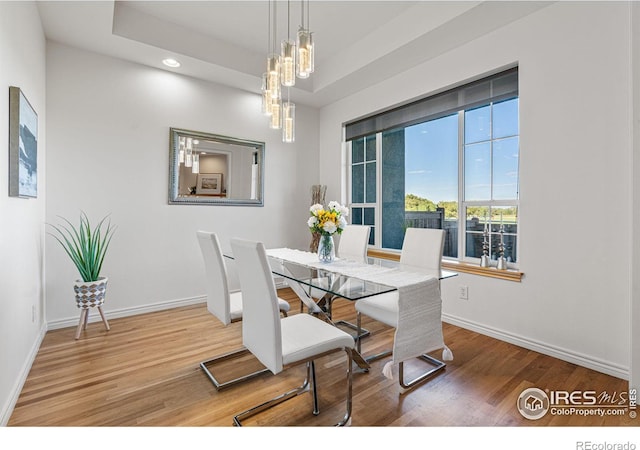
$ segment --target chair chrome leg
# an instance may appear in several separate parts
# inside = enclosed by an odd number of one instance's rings
[[[352,365],[353,357],[352,359],[353,353],[351,349],[348,348],[344,350],[347,354],[347,385],[346,412],[343,418],[336,426],[342,426],[349,425],[350,423],[352,411],[352,388],[353,370]]]
[[[317,407],[317,396],[315,390],[315,367],[312,361],[307,363],[306,378],[301,386],[263,403],[240,413],[234,416],[234,426],[242,427],[242,421],[259,413],[265,410],[275,406],[304,392],[308,389],[311,379],[313,384],[314,406],[314,412]],[[350,423],[352,411],[352,403],[353,389],[352,387],[353,371],[352,365],[353,361],[351,348],[346,348],[345,351],[347,355],[347,383],[346,406],[346,411],[344,417],[334,426],[344,426]]]
[[[399,382],[401,387],[405,389],[409,389],[424,381],[446,367],[445,363],[428,355],[424,354],[417,358],[424,360],[435,367],[421,375],[413,380],[406,382],[404,380],[404,363],[402,362],[399,363]]]
[[[307,363],[307,370],[311,372],[311,381],[313,397],[313,414],[316,415],[320,413],[318,404],[317,387],[316,377],[315,364],[314,360]],[[309,378],[309,373],[306,377]]]
[[[275,406],[308,390],[310,379],[310,374],[311,370],[308,362],[307,366],[306,377],[302,385],[263,403],[240,413],[234,416],[234,426],[242,427],[242,421],[259,413],[265,410]]]
[[[222,382],[217,379],[209,369],[207,365],[218,362],[240,357],[251,353],[247,349],[243,348],[219,356],[200,363],[200,366],[204,372],[217,389],[218,390],[225,388],[250,379],[259,375],[269,372],[267,368],[262,369],[233,379],[228,381]]]

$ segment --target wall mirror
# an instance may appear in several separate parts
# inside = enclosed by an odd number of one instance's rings
[[[263,206],[263,165],[265,144],[261,142],[175,128],[170,128],[170,137],[169,204],[199,204]]]

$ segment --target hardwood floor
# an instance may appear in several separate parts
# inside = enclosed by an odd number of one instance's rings
[[[91,323],[78,341],[74,339],[75,327],[47,332],[8,424],[13,427],[40,426],[231,426],[234,414],[299,385],[304,377],[304,367],[300,366],[277,375],[267,374],[218,392],[198,366],[200,362],[241,346],[241,322],[223,327],[202,304],[124,318],[110,320],[111,331],[107,332],[99,321]],[[625,416],[547,415],[538,420],[527,420],[516,409],[517,398],[524,389],[531,387],[553,390],[592,390],[611,394],[628,391],[627,382],[469,331],[445,323],[445,340],[455,356],[444,371],[426,383],[402,395],[397,380],[388,380],[381,373],[387,359],[374,362],[369,373],[354,373],[352,427],[411,426],[638,426],[638,420]],[[332,425],[343,415],[345,388],[344,356],[336,354],[318,360],[317,367],[321,414],[315,417],[311,413],[310,395],[306,393],[262,414],[248,425],[281,426],[288,425],[309,426]],[[372,331],[372,336],[363,341],[363,353],[368,354],[392,347],[393,330],[373,321],[362,323]],[[355,321],[353,305],[346,301],[337,301],[334,308],[335,317]],[[292,303],[292,315],[299,311],[299,303],[291,290],[283,289],[278,294]],[[407,364],[418,369],[420,361]],[[247,365],[256,362],[248,357]]]

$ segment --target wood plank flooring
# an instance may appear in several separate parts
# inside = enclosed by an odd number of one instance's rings
[[[241,347],[241,322],[223,327],[203,304],[111,320],[111,331],[107,332],[101,322],[91,322],[79,340],[74,339],[75,327],[50,331],[46,335],[8,424],[12,427],[109,426],[125,427],[144,426],[231,426],[234,414],[299,385],[304,377],[304,365],[277,375],[267,374],[218,392],[199,367],[199,362]],[[590,390],[618,393],[628,391],[627,382],[460,328],[444,324],[445,340],[455,356],[444,371],[426,383],[402,395],[397,380],[388,380],[382,374],[382,368],[389,358],[374,362],[369,373],[354,373],[352,427],[410,426],[638,426],[638,419],[615,416],[548,415],[538,420],[524,419],[516,408],[517,397],[528,386],[552,390]],[[317,370],[321,414],[312,416],[310,394],[306,393],[252,419],[247,425],[278,426],[327,426],[337,422],[344,412],[345,378],[345,356],[336,354],[317,361]],[[373,321],[364,321],[363,325],[372,331],[372,336],[363,341],[363,353],[370,354],[392,347],[393,330]],[[334,318],[355,321],[354,305],[343,300],[334,302]],[[283,289],[278,294],[292,303],[292,314],[299,312],[299,302],[291,290]],[[419,369],[420,361],[408,365]]]

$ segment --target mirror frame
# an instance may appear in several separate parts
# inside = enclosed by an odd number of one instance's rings
[[[263,142],[237,138],[208,133],[176,128],[170,128],[169,145],[169,204],[174,205],[218,205],[241,206],[264,206],[264,163],[265,143]],[[179,173],[180,169],[179,154],[179,136],[188,136],[197,139],[219,142],[225,144],[249,147],[258,151],[258,167],[260,175],[258,186],[258,199],[234,199],[214,197],[207,197],[195,195],[185,196],[179,196]]]

